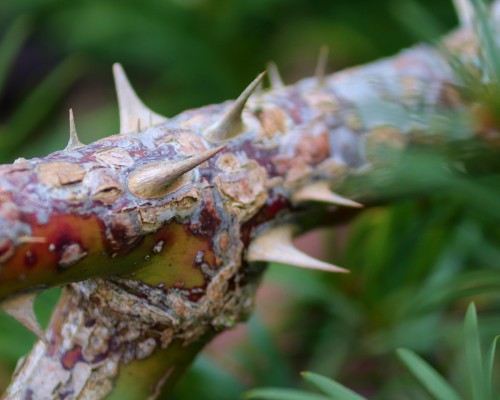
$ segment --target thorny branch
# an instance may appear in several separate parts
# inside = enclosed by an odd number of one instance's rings
[[[251,312],[254,294],[266,262],[273,261],[302,267],[344,272],[339,268],[314,259],[294,249],[291,242],[296,214],[314,208],[317,202],[333,204],[337,215],[359,204],[330,191],[347,177],[371,165],[372,149],[379,145],[403,148],[418,139],[419,122],[407,116],[438,108],[455,109],[464,105],[454,76],[441,52],[423,44],[391,58],[325,77],[321,75],[301,81],[292,86],[284,86],[275,67],[271,66],[271,90],[257,91],[262,74],[236,100],[192,110],[168,119],[148,110],[133,92],[120,66],[114,68],[120,107],[121,132],[88,145],[80,144],[71,117],[71,134],[68,148],[34,160],[21,159],[0,168],[0,297],[6,300],[4,307],[36,331],[37,326],[26,306],[34,293],[50,286],[67,285],[48,328],[30,354],[20,363],[4,399],[45,399],[156,398],[162,391],[167,393],[203,345],[216,334],[235,325]],[[478,44],[464,15],[465,26],[445,39],[446,48],[466,65],[476,65]]]

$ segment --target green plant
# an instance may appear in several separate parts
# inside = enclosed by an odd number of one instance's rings
[[[488,352],[482,354],[476,311],[473,302],[468,308],[464,323],[464,347],[466,354],[466,374],[462,379],[470,381],[471,393],[464,397],[460,396],[433,367],[411,350],[402,348],[397,350],[397,356],[401,362],[434,400],[458,400],[464,398],[483,400],[497,398],[494,392],[493,375],[494,361],[497,342],[500,336],[495,337]],[[302,375],[305,381],[320,391],[321,395],[299,390],[283,389],[254,389],[245,395],[245,399],[266,400],[362,400],[366,398],[359,395],[342,385],[326,377],[310,372],[304,372]]]
[[[30,368],[43,372],[47,364],[64,367],[52,376],[67,383],[47,388],[62,395],[82,388],[96,397],[112,392],[112,396],[158,395],[164,381],[168,391],[200,348],[218,331],[232,326],[248,312],[251,298],[265,261],[297,263],[332,270],[339,269],[313,260],[284,245],[290,233],[280,226],[271,234],[264,232],[273,223],[289,226],[291,221],[304,230],[317,225],[351,219],[360,211],[317,206],[313,201],[326,199],[338,205],[357,205],[325,191],[327,185],[316,181],[330,175],[340,192],[355,196],[372,206],[404,196],[424,198],[435,191],[435,198],[400,205],[391,209],[373,208],[372,217],[383,219],[382,238],[368,240],[375,266],[359,281],[366,289],[377,276],[378,283],[350,308],[343,294],[360,291],[349,278],[339,282],[347,288],[326,300],[335,285],[331,277],[312,300],[319,299],[348,321],[343,327],[345,339],[364,325],[379,328],[367,354],[387,349],[390,343],[383,341],[385,328],[402,337],[401,330],[417,327],[424,328],[449,307],[449,297],[432,299],[427,309],[413,299],[409,291],[424,282],[421,293],[431,293],[464,266],[439,259],[447,268],[439,272],[424,262],[439,256],[424,252],[437,237],[437,249],[456,247],[460,252],[445,256],[463,259],[475,253],[472,249],[461,249],[467,229],[457,229],[454,235],[445,236],[439,226],[441,222],[455,226],[479,226],[474,218],[457,218],[457,210],[466,209],[496,218],[497,211],[484,212],[485,203],[495,205],[494,162],[495,146],[480,136],[484,129],[472,129],[461,123],[474,104],[466,97],[453,103],[455,90],[446,73],[431,82],[443,91],[431,106],[419,103],[405,85],[376,87],[373,99],[342,98],[339,126],[329,126],[330,118],[337,118],[336,97],[322,86],[326,81],[323,75],[284,90],[277,85],[245,104],[256,80],[231,109],[229,104],[188,112],[169,120],[152,113],[136,98],[119,66],[115,67],[121,112],[121,134],[84,147],[73,137],[66,150],[35,161],[23,161],[6,168],[6,187],[16,187],[10,177],[19,173],[15,183],[34,178],[29,188],[34,199],[17,188],[14,197],[32,234],[6,238],[4,253],[11,257],[9,240],[15,242],[14,254],[32,266],[25,275],[15,273],[21,263],[5,263],[3,271],[12,272],[1,287],[5,296],[45,285],[87,280],[68,287],[49,328],[50,348],[48,352],[40,342],[20,372],[10,393],[35,391]],[[395,268],[376,247],[390,236],[402,235],[400,216],[420,215],[430,216],[428,224],[416,222],[411,228],[424,234],[421,260],[413,260],[416,267],[405,272],[403,261]],[[327,148],[316,142],[326,132],[332,133],[332,149],[339,152],[347,171],[323,171],[309,156],[319,154]],[[383,83],[386,69],[400,71],[405,78],[408,54],[423,56],[423,72],[443,60],[432,50],[401,55],[393,64],[375,64]],[[425,214],[430,204],[450,199],[450,191],[460,189],[451,211]],[[36,207],[35,223],[23,207],[46,195],[48,207]],[[342,129],[350,129],[348,136],[361,129],[360,142],[349,147],[343,143]],[[357,168],[368,161],[380,166],[360,178]],[[207,263],[186,274],[194,250],[196,263]],[[289,144],[298,148],[295,157],[280,153]],[[469,290],[459,279],[456,283],[464,292],[447,294],[456,299]],[[485,290],[490,282],[476,276],[477,290]],[[482,239],[490,228],[486,224],[471,236]],[[386,304],[397,304],[394,316],[383,312]],[[367,79],[363,68],[350,79]],[[350,248],[356,260],[360,240]],[[211,229],[221,223],[230,234]],[[296,143],[293,138],[299,130],[305,137]],[[210,273],[212,254],[218,273]],[[418,130],[409,129],[406,122],[417,122]],[[90,388],[98,378],[100,394]],[[255,122],[259,135],[253,136],[251,121]],[[82,157],[87,161],[75,164],[72,156]],[[402,260],[411,243],[396,256]],[[426,229],[435,225],[438,231],[427,235]],[[57,253],[56,265],[46,251]],[[465,145],[465,152],[457,151],[457,143]],[[105,236],[93,225],[95,217]],[[270,164],[282,171],[274,176]],[[410,149],[400,154],[408,139]],[[294,100],[304,96],[296,110]],[[374,313],[359,312],[360,305]],[[133,382],[123,378],[130,374],[136,378]],[[6,211],[5,220],[11,223],[11,215]],[[450,48],[462,55],[463,48]],[[361,229],[374,229],[370,222]],[[343,186],[344,172],[350,177]],[[297,121],[297,110],[305,116]],[[161,122],[161,128],[148,125]],[[254,149],[260,155],[253,161]],[[280,219],[288,214],[293,220]],[[279,148],[277,155],[268,151]]]

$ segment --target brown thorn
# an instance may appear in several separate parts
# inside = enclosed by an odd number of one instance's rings
[[[27,293],[4,301],[0,304],[0,308],[26,327],[36,335],[41,340],[45,342],[44,333],[38,322],[35,314],[33,308],[34,301],[38,293]]]
[[[140,131],[139,127],[146,128],[168,121],[166,117],[157,114],[152,111],[141,101],[132,87],[122,67],[118,62],[113,65],[113,72],[117,94],[119,108],[120,124],[120,133],[125,133],[132,132],[137,130]],[[140,122],[142,119],[142,125]],[[149,121],[149,125],[146,123]]]
[[[21,236],[17,238],[17,243],[20,244],[39,243],[46,243],[47,241],[48,240],[44,237],[23,236],[22,236]]]
[[[296,202],[315,201],[324,202],[336,205],[357,208],[363,208],[362,204],[341,196],[331,191],[328,182],[324,181],[315,182],[305,186],[293,194],[292,200]]]
[[[189,183],[188,180],[192,175],[186,176],[186,174],[221,151],[226,146],[221,146],[207,150],[204,152],[186,159],[178,161],[166,161],[147,164],[138,168],[129,175],[128,180],[128,187],[131,193],[136,196],[142,198],[155,198],[162,197],[176,190],[185,184]],[[182,181],[185,177],[186,182]]]
[[[272,61],[267,64],[267,71],[271,86],[274,89],[279,89],[284,87],[285,86],[280,74],[276,63]]]
[[[82,143],[81,143],[78,137],[77,132],[75,126],[73,112],[71,108],[69,110],[69,115],[70,135],[69,140],[65,150],[75,150],[77,149],[86,146]]]
[[[291,225],[282,225],[271,229],[258,236],[252,240],[249,246],[246,259],[251,262],[259,261],[264,262],[274,262],[302,268],[321,270],[331,272],[335,272],[348,273],[349,271],[339,267],[316,259],[296,249],[293,244],[293,233],[294,227]]]
[[[327,66],[329,53],[329,47],[326,45],[322,45],[320,49],[320,50],[316,67],[315,72],[315,78],[316,76],[318,86],[323,86],[325,82]]]
[[[265,71],[260,74],[257,77],[241,94],[230,107],[228,111],[223,115],[221,119],[207,129],[205,136],[206,140],[213,143],[217,143],[230,140],[239,135],[246,129],[242,120],[242,113],[249,98],[254,92],[259,85],[266,73]]]

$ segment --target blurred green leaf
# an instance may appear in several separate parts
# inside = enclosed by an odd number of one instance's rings
[[[435,40],[445,33],[445,29],[438,19],[420,3],[414,0],[397,0],[391,2],[390,7],[392,14],[397,21],[412,34],[416,40],[429,41]]]
[[[326,377],[310,372],[302,373],[303,378],[332,399],[339,400],[365,400],[365,398],[357,394],[351,390],[340,384]]]
[[[161,399],[191,399],[216,400],[233,400],[240,397],[244,390],[244,385],[239,381],[237,377],[231,374],[215,362],[204,356],[200,356],[195,361],[193,366],[186,377],[175,389],[174,393],[165,396]]]
[[[476,309],[474,303],[471,303],[468,308],[467,311],[464,324],[465,340],[465,348],[467,365],[471,384],[472,395],[472,399],[477,400],[483,400],[488,399],[489,391],[487,387],[487,381],[484,369],[482,358],[481,348],[478,327]]]
[[[30,30],[30,24],[28,18],[25,16],[20,16],[14,20],[14,21],[3,35],[0,42],[0,94],[2,93],[10,70],[14,61],[27,37]]]
[[[401,361],[409,370],[412,374],[429,393],[437,400],[460,400],[461,398],[449,384],[428,364],[415,353],[410,350],[401,348],[397,350],[397,356]]]
[[[81,76],[84,70],[84,62],[81,56],[71,56],[65,60],[44,79],[26,99],[17,107],[15,112],[10,118],[7,126],[0,136],[0,162],[10,161],[9,156],[27,141],[27,139],[37,126],[53,109],[62,96],[66,94],[68,90]]]
[[[500,335],[497,335],[493,340],[491,344],[490,348],[486,356],[486,364],[485,368],[486,380],[487,380],[486,384],[489,391],[488,395],[490,399],[494,399],[493,391],[494,377],[493,373],[496,351],[497,343],[500,338]]]
[[[500,59],[499,48],[495,39],[495,32],[493,32],[492,22],[488,16],[488,8],[483,0],[472,0],[472,4],[474,5],[474,10],[476,14],[475,27],[481,42],[480,48],[484,57],[483,62],[485,62],[484,68],[485,67],[489,69],[489,78],[496,83],[500,82]]]
[[[255,389],[248,392],[242,397],[249,400],[253,399],[260,400],[329,400],[327,397],[306,392],[298,390],[290,389],[266,388],[261,389]]]

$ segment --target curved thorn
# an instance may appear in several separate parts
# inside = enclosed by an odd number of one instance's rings
[[[458,17],[460,22],[460,25],[464,27],[472,27],[475,19],[475,12],[474,7],[471,0],[453,0],[454,6]]]
[[[142,129],[168,121],[167,118],[155,113],[143,104],[132,87],[122,67],[118,62],[113,65],[113,72],[117,94],[119,108],[120,124],[120,133],[124,133],[136,131],[140,131],[140,126]]]
[[[324,181],[320,181],[307,185],[299,190],[292,196],[292,200],[296,202],[315,201],[319,201],[341,206],[352,207],[357,208],[361,208],[364,206],[359,203],[341,196],[331,191],[328,182]]]
[[[275,227],[253,239],[249,246],[246,259],[251,262],[257,261],[270,262],[275,262],[308,269],[313,269],[334,272],[348,273],[349,271],[331,264],[318,260],[296,249],[293,244],[293,225],[282,225],[284,226]]]
[[[276,63],[274,62],[269,62],[267,65],[267,70],[271,86],[274,89],[279,89],[284,87],[285,86],[280,74]]]
[[[207,129],[205,137],[209,142],[216,143],[229,140],[237,136],[243,132],[245,128],[242,119],[242,113],[249,98],[259,85],[267,72],[262,72],[243,92],[235,101],[228,111],[223,115],[221,119]]]
[[[65,150],[74,150],[85,146],[84,144],[80,142],[79,138],[78,138],[75,126],[73,112],[71,108],[69,110],[69,115],[70,135],[69,140]]]
[[[45,341],[44,333],[38,322],[35,314],[33,308],[34,301],[38,293],[30,293],[28,294],[24,294],[11,299],[7,299],[0,304],[0,308],[3,310],[31,331],[41,340]]]
[[[128,178],[128,187],[131,193],[136,196],[142,198],[155,198],[162,197],[179,188],[175,184],[187,173],[212,157],[222,150],[226,146],[221,146],[206,151],[202,153],[180,161],[166,161],[153,163],[145,165],[132,172]]]
[[[320,49],[320,50],[316,67],[315,72],[315,76],[317,80],[318,86],[323,86],[325,82],[327,66],[329,53],[329,49],[327,45],[322,45]]]

